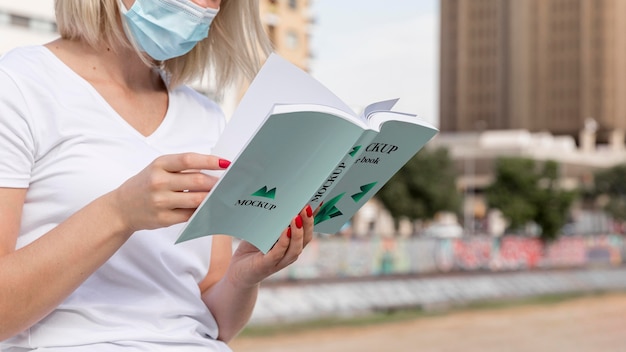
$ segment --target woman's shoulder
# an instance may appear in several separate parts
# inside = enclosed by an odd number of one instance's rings
[[[45,54],[45,47],[41,46],[22,46],[10,50],[0,55],[0,90],[5,95],[23,90],[27,86],[35,86],[39,81],[42,70],[46,70],[45,65],[42,64],[43,57]]]
[[[30,63],[39,63],[47,58],[46,48],[42,45],[31,45],[29,46],[22,46],[11,49],[0,56],[0,68],[7,69],[18,69],[23,68]]]
[[[34,45],[32,46],[24,46],[15,48],[8,51],[0,56],[0,74],[10,79],[15,84],[22,85],[22,83],[28,82],[32,85],[43,84],[42,78],[51,74],[51,65],[53,58],[48,49],[41,45]]]

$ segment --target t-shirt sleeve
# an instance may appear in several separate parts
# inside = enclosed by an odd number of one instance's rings
[[[5,72],[0,69],[0,187],[17,188],[27,188],[29,185],[32,167],[34,163],[34,143],[33,136],[29,122],[28,106],[24,96],[13,79]]]

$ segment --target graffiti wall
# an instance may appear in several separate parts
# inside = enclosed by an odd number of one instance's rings
[[[602,235],[600,236],[573,236],[563,237],[553,243],[545,244],[535,238],[512,236],[505,236],[500,238],[482,237],[472,237],[457,239],[414,238],[408,239],[354,239],[332,238],[315,239],[307,248],[296,263],[271,278],[277,280],[328,278],[343,278],[387,275],[436,273],[462,271],[504,271],[543,268],[575,268],[597,266],[617,266],[626,263],[626,243],[621,235]]]

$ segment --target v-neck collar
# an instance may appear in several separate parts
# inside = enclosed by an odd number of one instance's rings
[[[105,109],[109,111],[112,116],[126,129],[131,133],[144,140],[149,141],[156,138],[170,125],[173,118],[172,114],[174,101],[172,94],[165,78],[161,72],[161,77],[166,86],[168,97],[168,105],[165,115],[155,130],[148,135],[144,135],[119,114],[91,83],[81,76],[64,62],[48,48],[42,45],[40,47],[46,54],[50,56],[58,67],[63,70],[85,88],[94,98],[100,102]]]

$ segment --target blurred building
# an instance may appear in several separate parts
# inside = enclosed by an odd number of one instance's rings
[[[311,10],[311,0],[260,0],[260,14],[262,22],[273,45],[274,51],[297,66],[306,71],[309,71],[311,54],[310,41],[311,30],[314,20]],[[244,82],[239,86],[229,91],[221,100],[221,104],[227,116],[231,116],[248,86],[249,82]]]
[[[54,39],[57,35],[53,5],[53,0],[30,0],[26,1],[4,0],[0,0],[0,54],[1,54],[17,46],[35,44],[41,44]]]
[[[311,26],[313,22],[313,18],[310,8],[311,7],[310,0],[260,0],[260,7],[261,17],[271,41],[274,45],[276,52],[288,60],[306,71],[310,68],[309,60],[311,56],[310,44]]]
[[[440,129],[445,132],[520,129],[536,132],[547,131],[555,135],[570,135],[579,143],[580,131],[586,126],[594,128],[598,141],[623,146],[626,127],[626,19],[626,0],[441,0]]]
[[[501,231],[494,230],[494,216],[498,216],[488,205],[483,192],[495,179],[495,164],[499,158],[506,157],[534,159],[537,163],[552,161],[559,163],[559,186],[564,189],[588,189],[593,187],[594,173],[626,162],[626,149],[600,143],[590,143],[594,138],[593,132],[583,130],[581,134],[587,142],[580,146],[576,145],[575,139],[571,136],[559,136],[546,132],[532,132],[520,129],[488,130],[478,132],[464,132],[442,133],[427,144],[426,148],[444,148],[448,150],[458,176],[457,187],[464,195],[462,212],[463,216],[462,222],[466,233],[489,233],[493,235]],[[585,204],[576,204],[573,210],[573,225],[577,234],[606,233],[610,231],[610,222],[607,215],[600,211],[585,208]],[[481,228],[485,222],[490,226]]]

